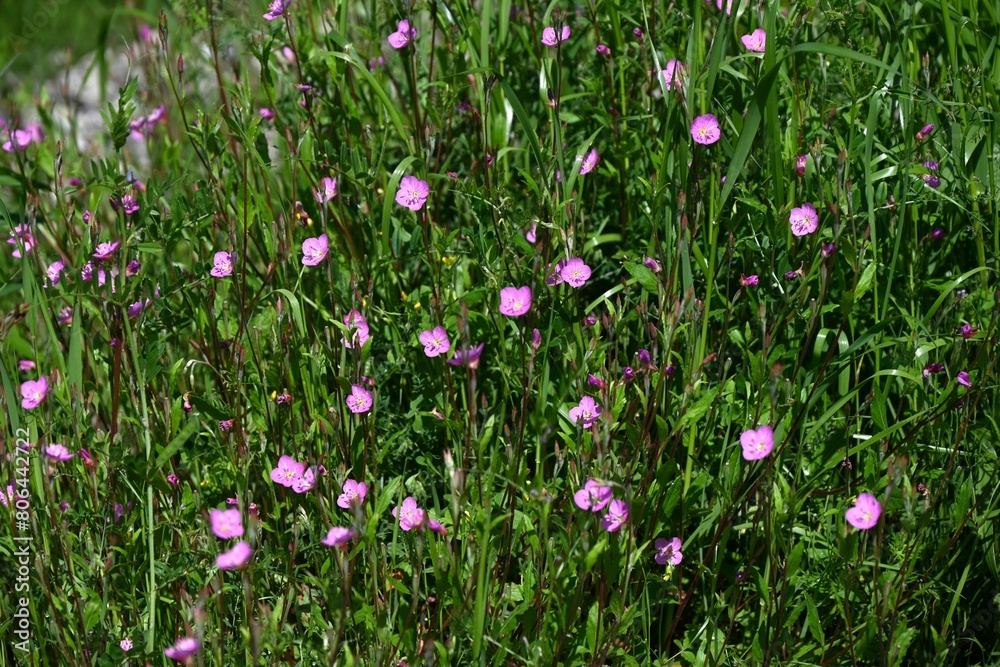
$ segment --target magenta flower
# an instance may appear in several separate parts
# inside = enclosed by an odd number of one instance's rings
[[[761,53],[765,52],[765,44],[766,34],[763,29],[758,28],[751,33],[752,34],[742,36],[741,40],[743,44],[749,51]]]
[[[239,541],[229,550],[218,555],[216,559],[216,565],[222,570],[234,570],[243,569],[249,561],[254,551],[246,541]]]
[[[141,269],[141,264],[138,260],[134,259],[130,260],[126,266],[126,277],[133,277],[138,274]]]
[[[566,266],[568,260],[564,258],[557,262],[554,268],[550,264],[548,268],[553,270],[546,279],[546,285],[551,286],[555,286],[561,284],[564,280],[561,274],[563,267]]]
[[[216,252],[214,256],[214,266],[210,271],[210,275],[217,278],[223,278],[231,275],[234,269],[232,255],[227,252]]]
[[[309,238],[304,241],[302,245],[302,249],[303,255],[302,260],[302,264],[308,266],[316,266],[326,258],[329,250],[328,236],[323,234],[317,238]]]
[[[452,358],[448,359],[447,363],[454,366],[465,366],[474,370],[478,368],[480,358],[484,348],[484,343],[480,343],[479,345],[465,350],[457,350]]]
[[[352,479],[348,479],[344,482],[342,494],[338,498],[337,502],[338,506],[345,509],[362,504],[368,492],[368,488],[366,484]]]
[[[17,225],[12,232],[9,232],[11,238],[7,239],[7,243],[15,246],[12,255],[15,258],[22,258],[21,250],[19,243],[24,245],[25,254],[30,254],[36,242],[27,225]]]
[[[647,257],[644,262],[644,265],[655,273],[659,273],[661,271],[661,267],[658,261],[651,257]]]
[[[680,90],[683,85],[682,77],[684,66],[679,60],[674,59],[670,59],[664,68],[659,72],[666,88],[673,88]]]
[[[37,380],[33,381],[29,380],[21,384],[22,403],[21,404],[23,409],[28,410],[33,409],[39,406],[45,398],[49,389],[48,381],[46,376],[42,376]]]
[[[337,196],[337,178],[323,177],[320,184],[320,188],[314,192],[318,203],[323,204]]]
[[[599,389],[605,389],[607,385],[606,381],[599,377],[593,374],[588,374],[586,382],[589,386],[593,386]]]
[[[295,480],[293,482],[291,487],[294,492],[301,494],[306,493],[314,487],[315,483],[315,476],[311,467],[306,469],[302,476]]]
[[[178,638],[174,645],[164,650],[164,654],[168,657],[178,662],[183,662],[198,652],[200,645],[200,641],[194,637]]]
[[[609,532],[615,532],[628,521],[629,509],[625,501],[619,499],[615,499],[611,501],[607,514],[603,518],[600,525]]]
[[[241,514],[238,509],[221,510],[213,509],[209,511],[210,517],[211,528],[216,537],[223,539],[228,539],[234,537],[241,537],[244,533],[244,529],[242,525]]]
[[[657,538],[654,543],[657,552],[655,558],[656,563],[663,565],[677,565],[682,562],[683,556],[681,549],[682,545],[681,541],[679,537],[673,537],[669,541],[663,538]]]
[[[412,496],[408,496],[403,502],[401,506],[396,507],[392,511],[393,516],[398,518],[400,528],[405,531],[409,531],[422,526],[426,516],[424,510],[420,509]]]
[[[755,274],[747,277],[741,274],[740,282],[741,286],[754,287],[759,284],[759,277]]]
[[[60,260],[56,260],[50,264],[46,270],[46,274],[53,286],[59,283],[61,274],[65,267],[63,262]]]
[[[284,15],[287,9],[287,3],[283,0],[273,0],[269,6],[269,11],[262,16],[268,21],[272,21]]]
[[[427,527],[434,532],[435,532],[442,536],[447,536],[447,529],[439,522],[428,517],[427,520]]]
[[[30,360],[19,360],[18,367],[20,371],[25,372],[33,370],[36,366],[35,362]]]
[[[541,41],[544,46],[555,47],[559,44],[568,40],[571,33],[569,26],[563,26],[560,35],[558,35],[553,27],[544,27]]]
[[[592,274],[591,268],[585,264],[582,258],[574,257],[567,261],[560,271],[560,278],[576,289],[583,286]]]
[[[142,301],[137,301],[129,306],[127,310],[127,314],[131,319],[136,319],[143,309],[144,305]]]
[[[812,203],[806,202],[801,207],[791,208],[789,221],[794,235],[798,237],[804,236],[815,232],[819,223],[817,211]]]
[[[408,21],[404,19],[398,22],[397,31],[388,35],[389,44],[396,49],[400,49],[404,48],[411,43],[416,38],[418,33],[416,27],[411,27]]]
[[[395,197],[397,203],[413,211],[417,211],[422,208],[429,194],[429,186],[427,182],[410,175],[402,177],[400,185]]]
[[[571,421],[578,423],[582,423],[583,428],[588,429],[597,421],[602,412],[602,407],[594,401],[594,399],[588,396],[583,396],[576,407],[570,409],[568,415]]]
[[[932,362],[925,365],[922,371],[923,378],[928,378],[932,374],[942,373],[945,369],[944,364]]]
[[[95,249],[95,251],[92,256],[96,259],[104,261],[111,260],[113,256],[120,244],[119,240],[109,243],[100,243]]]
[[[451,347],[445,328],[441,325],[431,330],[422,331],[419,335],[420,343],[424,345],[425,356],[433,358],[449,351]]]
[[[130,638],[126,637],[126,638],[122,639],[120,643],[120,647],[123,652],[127,652],[133,648],[133,643]]]
[[[857,529],[862,530],[866,530],[870,529],[876,525],[881,514],[882,510],[881,504],[873,495],[866,493],[860,493],[856,500],[855,506],[847,510],[846,515],[846,520]]]
[[[258,112],[260,116],[266,120],[272,120],[275,116],[274,112],[268,108],[260,108]]]
[[[124,195],[122,198],[121,203],[123,210],[126,215],[132,215],[140,210],[140,207],[132,195]]]
[[[499,310],[501,314],[512,317],[518,317],[527,313],[530,309],[532,296],[530,287],[524,286],[520,288],[512,287],[506,287],[501,290],[500,295],[500,303]]]
[[[804,176],[805,174],[808,157],[808,154],[797,156],[796,161],[796,172],[798,176]]]
[[[692,123],[690,131],[693,138],[696,143],[704,145],[710,145],[715,143],[721,138],[721,132],[717,118],[712,114],[706,114],[695,118]]]
[[[579,174],[581,175],[585,175],[591,172],[596,166],[599,160],[599,154],[596,148],[590,150],[582,159]]]
[[[967,323],[962,325],[961,329],[960,329],[963,339],[968,340],[975,336],[979,329]]]
[[[968,388],[971,388],[972,386],[969,374],[965,371],[960,371],[956,376],[956,380],[959,384]]]
[[[923,179],[927,186],[933,189],[940,187],[940,179],[936,173],[923,174]],[[923,166],[932,172],[937,172],[939,168],[938,162],[934,161],[923,161]]]
[[[537,235],[536,237],[537,229],[537,223],[533,223],[531,227],[525,233],[525,237],[528,242],[532,244],[536,243]]]
[[[44,141],[44,135],[39,124],[29,124],[22,130],[18,129],[12,131],[8,128],[10,139],[3,144],[3,150],[7,152],[13,152],[16,150],[25,150],[31,143]]]
[[[359,311],[352,309],[343,320],[348,329],[349,339],[345,337],[341,339],[347,349],[353,349],[354,346],[363,347],[370,337],[369,325]]]
[[[292,487],[295,481],[302,477],[305,470],[305,464],[296,461],[290,456],[284,455],[279,458],[278,466],[271,471],[270,476],[271,480],[276,483],[286,487]]]
[[[587,481],[582,489],[577,490],[574,494],[574,503],[581,509],[586,511],[597,512],[601,511],[612,500],[613,492],[611,486],[603,486],[596,480],[592,478]]]
[[[331,547],[346,546],[354,536],[354,532],[351,529],[342,527],[332,527],[321,541],[325,545]]]
[[[371,392],[359,385],[352,385],[352,394],[346,398],[346,402],[351,412],[356,414],[361,413],[366,413],[371,409],[373,402],[373,398]]]
[[[50,444],[45,449],[46,456],[51,459],[57,461],[66,461],[73,458],[74,454],[67,449],[63,444]]]
[[[935,124],[926,124],[922,129],[918,131],[916,137],[918,141],[924,141],[932,133],[935,128]]]
[[[743,456],[745,460],[750,461],[762,459],[769,455],[773,449],[774,445],[773,431],[771,426],[767,425],[763,425],[755,430],[751,429],[744,431],[741,435],[740,439],[743,450]]]
[[[610,55],[610,48],[606,45],[602,43],[596,47],[597,53],[606,56]]]

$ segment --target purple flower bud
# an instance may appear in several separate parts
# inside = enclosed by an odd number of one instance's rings
[[[924,141],[932,133],[935,128],[935,124],[926,124],[922,129],[918,131],[916,137],[918,141]]]
[[[826,243],[822,243],[821,252],[823,257],[827,258],[833,255],[836,248],[834,242]]]
[[[795,280],[799,275],[798,271],[789,271],[784,274],[784,278],[787,280],[792,281],[790,280]]]
[[[943,238],[947,234],[943,228],[937,228],[932,231],[931,236],[931,240],[939,240]]]
[[[606,56],[610,55],[610,51],[609,47],[604,44],[599,44],[597,47],[597,52],[602,55]]]
[[[532,348],[536,351],[538,350],[541,344],[541,335],[539,330],[535,327],[532,334]]]
[[[133,258],[128,264],[126,268],[126,276],[129,277],[135,276],[141,269],[141,265],[139,261]]]
[[[606,388],[606,383],[604,380],[593,374],[588,374],[587,379],[587,384],[602,389]]]
[[[961,326],[961,333],[964,339],[968,340],[974,337],[979,329],[967,323]]]
[[[622,371],[623,377],[626,382],[628,382],[634,379],[636,374],[633,368],[629,366],[625,366]]]
[[[597,320],[595,316],[589,316],[585,317],[584,322],[585,326],[590,327],[594,326],[597,322]]]
[[[676,372],[676,367],[673,365],[669,365],[663,368],[663,372],[668,376],[672,377]]]
[[[166,476],[167,482],[173,486],[175,486],[179,483],[179,479],[176,474],[171,473]]]
[[[646,349],[641,349],[636,353],[638,359],[640,368],[648,368],[651,364],[651,357],[650,352]]]

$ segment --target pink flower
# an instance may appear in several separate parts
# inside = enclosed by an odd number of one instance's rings
[[[610,55],[610,50],[608,46],[604,44],[598,44],[597,48],[596,46],[597,53],[606,56]]]
[[[324,177],[321,179],[320,188],[314,193],[318,203],[323,204],[337,196],[337,178]]]
[[[672,87],[678,90],[682,88],[683,84],[682,77],[684,66],[679,60],[674,59],[670,59],[664,68],[660,71],[660,75],[663,80],[664,84],[668,89]]]
[[[132,215],[140,210],[140,207],[132,195],[124,195],[121,200],[121,204],[126,215]]]
[[[221,510],[213,509],[209,511],[210,517],[211,528],[216,537],[223,539],[228,539],[234,537],[241,537],[244,533],[244,529],[241,522],[241,512],[237,509]]]
[[[741,274],[740,282],[741,286],[756,287],[759,283],[759,277],[755,274],[747,277]]]
[[[316,266],[326,258],[329,250],[328,236],[323,234],[317,238],[309,238],[304,241],[302,245],[303,256],[302,260],[302,264],[308,266]]]
[[[564,280],[561,274],[563,267],[567,265],[568,260],[564,258],[557,262],[554,268],[550,265],[549,267],[552,271],[546,280],[546,285],[551,286],[555,286],[561,284]]]
[[[370,333],[369,326],[363,316],[356,310],[352,310],[344,318],[344,322],[347,326],[349,335],[349,339],[345,337],[341,339],[347,349],[353,349],[354,346],[363,347],[370,337]]]
[[[46,274],[53,286],[59,283],[61,274],[65,267],[63,262],[60,260],[56,260],[49,265],[46,271]]]
[[[253,550],[248,543],[241,541],[235,544],[230,550],[224,552],[217,556],[216,561],[216,566],[223,570],[236,570],[244,568],[252,556]]]
[[[924,141],[932,133],[935,128],[935,124],[928,124],[918,131],[916,137],[918,141]]]
[[[443,536],[447,536],[447,529],[440,523],[428,517],[427,520],[427,527],[431,530]]]
[[[570,285],[575,288],[583,286],[592,274],[591,268],[585,264],[582,258],[575,257],[568,260],[560,271],[561,278]]]
[[[960,330],[964,340],[968,340],[974,337],[978,331],[978,327],[975,327],[967,323],[963,324]]]
[[[326,537],[321,540],[324,545],[332,547],[346,546],[354,536],[354,533],[351,529],[342,527],[332,527],[328,532]]]
[[[95,251],[92,256],[96,259],[104,261],[111,260],[113,256],[120,244],[119,240],[109,243],[100,243],[95,249]]]
[[[537,229],[537,223],[533,223],[531,227],[525,232],[525,237],[528,242],[532,244],[536,243],[537,235],[536,237]]]
[[[409,531],[420,527],[423,523],[426,517],[424,510],[420,509],[412,496],[408,496],[403,502],[401,506],[396,507],[392,511],[393,516],[398,518],[400,528],[405,531]]]
[[[682,562],[683,556],[681,549],[682,545],[681,541],[679,537],[673,537],[669,541],[663,538],[657,538],[654,543],[657,553],[654,560],[661,565],[677,565]]]
[[[690,131],[693,138],[696,143],[704,145],[710,145],[715,143],[721,138],[721,132],[717,118],[712,114],[706,114],[695,118],[692,123]]]
[[[260,108],[258,114],[266,120],[272,120],[275,116],[274,112],[268,108]]]
[[[932,189],[937,189],[940,185],[940,177],[935,173],[923,174],[923,181]],[[939,167],[938,162],[934,161],[924,161],[923,166],[932,172],[938,172]]]
[[[586,511],[597,512],[601,511],[612,500],[613,492],[611,486],[603,486],[596,480],[592,478],[587,481],[582,489],[578,490],[574,493],[574,503],[581,509]]]
[[[804,176],[805,174],[808,157],[808,154],[797,156],[796,161],[796,172],[798,176]]]
[[[130,638],[126,637],[126,638],[122,639],[120,643],[120,647],[123,652],[127,652],[133,648],[133,643]]]
[[[742,36],[741,40],[743,44],[749,51],[763,53],[765,50],[765,44],[766,34],[763,29],[758,28],[751,33],[752,34]]]
[[[644,261],[644,265],[655,273],[661,272],[661,267],[657,260],[648,256]]]
[[[295,481],[302,477],[305,470],[305,464],[296,461],[290,456],[284,455],[279,458],[278,466],[271,471],[270,476],[271,480],[276,483],[286,487],[291,487]]]
[[[168,657],[178,662],[182,662],[197,653],[200,647],[200,641],[194,637],[184,637],[178,639],[173,646],[164,650],[164,654]]]
[[[445,328],[441,325],[431,330],[424,331],[419,334],[419,340],[424,346],[425,355],[432,358],[449,351],[451,347]]]
[[[726,0],[726,8],[725,10],[727,15],[731,15],[733,0]],[[717,9],[721,10],[723,6],[723,0],[716,0],[716,5]]]
[[[231,253],[224,252],[216,252],[214,256],[214,266],[210,271],[210,275],[217,278],[223,278],[231,275],[233,271],[233,261]]]
[[[315,483],[314,473],[311,467],[306,469],[302,476],[292,482],[292,490],[300,494],[306,493],[314,487]]]
[[[408,208],[413,211],[418,211],[423,207],[429,193],[429,186],[427,182],[410,175],[402,177],[400,185],[395,197],[395,201],[400,205]]]
[[[484,348],[484,343],[481,343],[477,346],[464,350],[457,350],[452,358],[448,359],[447,363],[454,366],[465,366],[473,370],[478,368],[480,358]]]
[[[356,414],[361,413],[366,413],[371,409],[373,402],[373,398],[371,392],[359,385],[352,385],[352,394],[346,398],[346,402],[351,412]]]
[[[337,503],[339,507],[347,509],[353,506],[362,504],[368,492],[368,488],[366,484],[352,479],[348,479],[344,482],[342,494],[338,498]]]
[[[794,235],[799,237],[814,233],[818,227],[818,214],[813,204],[808,202],[799,207],[791,209],[789,221]]]
[[[611,501],[607,514],[603,518],[601,522],[602,527],[609,532],[615,532],[628,521],[629,509],[625,501],[619,499],[615,499]]]
[[[25,254],[30,254],[35,244],[35,237],[30,233],[28,225],[17,225],[10,234],[11,238],[8,239],[7,243],[16,246],[12,253],[12,257],[19,258],[23,257],[18,243],[23,243]]]
[[[67,449],[63,444],[50,444],[45,449],[46,456],[51,459],[57,461],[66,461],[73,458],[74,454]]]
[[[272,21],[284,15],[287,9],[287,5],[285,0],[273,0],[269,6],[269,11],[262,16],[268,21]]]
[[[588,152],[582,159],[582,160],[579,172],[580,175],[585,175],[591,172],[596,166],[599,160],[599,154],[596,148]]]
[[[36,365],[34,361],[28,360],[19,360],[18,367],[20,371],[25,372],[30,371],[34,369]]]
[[[569,26],[563,26],[560,35],[558,35],[553,27],[544,27],[541,41],[544,46],[555,47],[559,44],[566,41],[569,37],[571,33]]]
[[[571,421],[578,423],[582,422],[583,428],[588,429],[597,421],[602,412],[602,407],[594,401],[593,397],[583,396],[576,407],[570,409],[568,415]]]
[[[500,295],[500,303],[499,310],[501,314],[512,317],[518,317],[527,313],[530,309],[532,296],[530,287],[524,286],[520,288],[512,287],[506,287],[501,290]]]
[[[968,388],[971,388],[972,386],[969,374],[965,371],[960,371],[956,376],[956,380],[959,384]]]
[[[411,27],[408,21],[404,19],[398,22],[397,31],[388,35],[388,40],[391,46],[397,49],[402,49],[411,43],[416,38],[418,33],[416,27]]]
[[[33,409],[39,406],[45,398],[49,389],[48,381],[46,376],[42,376],[37,380],[33,381],[29,380],[21,384],[22,403],[21,404],[23,409],[28,410]]]
[[[743,450],[743,458],[748,461],[758,460],[764,458],[772,452],[774,446],[773,431],[771,426],[767,425],[763,425],[755,430],[751,429],[744,431],[741,435],[740,439]]]
[[[856,499],[855,506],[847,510],[846,515],[846,519],[851,525],[860,530],[866,530],[870,529],[876,525],[881,514],[882,510],[881,504],[873,495],[866,493],[862,493]]]
[[[26,149],[31,143],[44,141],[44,136],[39,125],[35,124],[31,124],[21,131],[21,129],[10,131],[8,127],[10,139],[3,144],[3,150],[7,152],[12,152]]]

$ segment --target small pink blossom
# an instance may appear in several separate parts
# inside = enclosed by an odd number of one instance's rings
[[[666,88],[673,88],[679,90],[683,87],[683,82],[682,77],[684,69],[684,64],[675,59],[669,59],[664,68],[660,71],[660,75]]]
[[[591,268],[585,264],[582,258],[575,257],[568,260],[560,271],[560,275],[563,281],[575,288],[582,287],[590,277],[592,273]]]
[[[269,11],[262,16],[268,21],[272,21],[284,15],[288,7],[288,3],[284,0],[273,0],[269,6]]]
[[[354,536],[354,533],[351,529],[342,527],[332,527],[321,541],[325,546],[333,547],[346,546]]]
[[[752,34],[742,36],[741,40],[743,44],[749,51],[761,53],[765,51],[766,32],[762,29],[758,28],[751,33]]]
[[[404,19],[398,22],[397,31],[388,35],[388,41],[393,48],[398,49],[404,48],[416,39],[418,32],[416,27],[411,27],[409,21]]]
[[[345,509],[362,504],[368,492],[368,488],[366,484],[352,479],[347,479],[344,483],[342,493],[338,498],[337,502],[338,506]]]
[[[691,128],[691,135],[696,143],[704,145],[710,145],[715,143],[721,138],[721,132],[717,118],[712,114],[706,114],[695,118],[692,123]]]
[[[315,483],[315,476],[312,468],[310,467],[305,470],[302,476],[295,480],[293,482],[291,487],[294,492],[301,494],[306,493],[314,487]]]
[[[126,638],[122,639],[120,643],[120,647],[123,652],[127,652],[133,648],[133,643],[130,638],[126,637]]]
[[[35,362],[30,360],[19,360],[18,367],[20,371],[25,372],[33,370],[36,366]]]
[[[241,514],[238,509],[220,510],[212,508],[209,512],[212,532],[220,539],[226,539],[243,536],[244,532]]]
[[[661,267],[658,261],[651,257],[647,257],[644,262],[644,265],[655,273],[659,273],[661,271]]]
[[[479,364],[480,358],[484,348],[484,343],[480,343],[479,345],[465,350],[456,350],[453,356],[446,362],[453,366],[465,366],[470,369],[476,370]]]
[[[861,493],[857,498],[854,506],[846,511],[846,520],[857,529],[862,530],[866,530],[870,529],[876,525],[881,514],[882,510],[881,504],[873,495],[866,493]]]
[[[568,415],[570,420],[576,423],[582,423],[583,428],[588,429],[597,421],[602,413],[602,407],[594,401],[593,397],[583,396],[576,407],[570,409]]]
[[[22,383],[21,388],[22,401],[21,404],[23,409],[28,410],[33,409],[39,406],[45,398],[49,390],[49,385],[46,376],[42,376],[37,380],[33,381],[29,380]]]
[[[214,265],[209,274],[217,278],[229,277],[232,274],[234,267],[231,253],[222,251],[214,253]]]
[[[745,460],[750,461],[762,459],[769,455],[773,449],[774,445],[773,431],[771,426],[767,425],[763,425],[756,429],[750,429],[745,431],[741,434],[740,439],[743,450],[743,456]]]
[[[956,376],[956,380],[959,384],[968,388],[972,388],[972,385],[969,374],[965,371],[960,371]]]
[[[935,124],[926,124],[922,129],[917,132],[916,137],[918,141],[924,141],[932,133],[935,128]]]
[[[966,323],[962,325],[960,331],[963,339],[968,340],[974,337],[978,331],[978,327],[975,327],[970,324]]]
[[[56,260],[50,264],[46,270],[46,274],[53,286],[59,283],[61,274],[65,267],[64,263],[60,260]]]
[[[359,385],[352,385],[352,393],[346,398],[346,402],[351,412],[357,414],[362,413],[366,413],[371,409],[373,402],[373,398],[371,392]]]
[[[234,570],[243,569],[249,561],[254,551],[247,542],[240,541],[229,550],[224,552],[217,556],[216,561],[216,565],[222,570]]]
[[[278,466],[271,471],[270,476],[271,480],[276,483],[286,487],[292,487],[295,481],[302,477],[305,470],[305,464],[296,461],[290,456],[284,455],[279,458]]]
[[[551,286],[555,286],[564,282],[562,275],[562,269],[567,265],[568,260],[564,258],[557,262],[553,268],[550,264],[548,268],[552,270],[546,280],[546,285]]]
[[[607,56],[611,53],[610,49],[607,45],[603,44],[599,44],[596,48],[597,52],[602,55]]]
[[[164,650],[164,654],[168,657],[178,662],[183,662],[198,652],[200,645],[200,641],[194,637],[183,637],[177,639],[174,645]]]
[[[796,160],[796,172],[798,176],[804,176],[805,174],[808,159],[809,155],[805,154],[797,157]]]
[[[582,489],[577,490],[574,494],[574,503],[582,510],[594,512],[600,512],[612,500],[613,492],[611,487],[602,485],[596,480],[592,478],[587,481]]]
[[[318,203],[323,204],[328,202],[337,196],[337,177],[323,177],[321,180],[319,189],[316,190],[315,195]]]
[[[309,238],[304,241],[302,245],[302,249],[303,255],[302,260],[302,264],[308,266],[316,266],[326,258],[329,250],[328,236],[323,234],[317,238]]]
[[[544,27],[541,41],[544,46],[555,47],[559,44],[566,41],[570,36],[571,32],[569,26],[563,26],[559,35],[558,35],[553,27]]]
[[[66,461],[73,458],[74,454],[67,449],[63,444],[50,444],[45,449],[46,456],[51,459],[57,461]]]
[[[429,186],[427,182],[419,179],[411,175],[403,176],[395,197],[395,201],[400,205],[408,208],[413,211],[418,211],[423,207],[429,194]]]
[[[258,112],[260,116],[266,120],[270,120],[275,117],[275,113],[271,109],[267,108],[260,108]]]
[[[615,532],[621,528],[627,521],[629,516],[629,509],[627,503],[623,500],[616,499],[612,500],[608,509],[608,513],[604,516],[601,522],[602,527],[609,532]]]
[[[681,549],[682,545],[681,541],[679,537],[673,537],[669,541],[663,538],[657,538],[654,543],[657,552],[655,558],[656,563],[663,565],[678,565],[682,562],[683,556]]]
[[[591,172],[596,166],[599,160],[599,154],[595,147],[589,151],[582,159],[579,174],[581,175],[585,175]]]
[[[420,343],[424,346],[425,355],[432,358],[448,352],[451,348],[451,344],[447,336],[447,332],[443,326],[438,326],[431,330],[424,331],[419,334]]]
[[[396,507],[392,511],[393,516],[398,518],[400,528],[405,531],[410,531],[423,525],[426,516],[424,510],[420,509],[412,496],[408,496],[403,502],[401,506]]]
[[[139,211],[140,207],[132,195],[124,195],[121,200],[122,207],[125,214],[130,216]]]
[[[807,202],[800,207],[796,207],[791,209],[789,221],[794,235],[798,237],[804,236],[815,232],[818,227],[819,221],[817,211],[812,203]]]
[[[500,305],[499,310],[501,314],[512,317],[518,317],[527,313],[530,309],[532,296],[530,287],[524,286],[520,288],[514,287],[506,287],[501,290],[500,295]]]
[[[349,336],[341,339],[347,349],[353,349],[354,346],[363,347],[370,337],[370,331],[368,323],[358,310],[351,310],[343,320],[348,329]]]
[[[111,260],[120,244],[119,240],[112,242],[99,243],[92,256],[96,259],[103,261]]]
[[[532,244],[536,243],[537,235],[537,223],[533,223],[531,227],[525,232],[525,237],[528,242]]]
[[[27,225],[17,225],[12,232],[9,232],[11,238],[8,239],[7,243],[15,246],[12,255],[15,258],[22,258],[21,247],[22,243],[26,254],[30,254],[36,242],[35,237],[31,234]]]
[[[754,274],[749,276],[745,276],[741,274],[740,282],[742,286],[752,287],[756,287],[759,283],[759,277]]]

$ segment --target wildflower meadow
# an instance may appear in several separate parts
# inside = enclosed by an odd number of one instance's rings
[[[996,0],[272,0],[43,0],[5,3],[0,39],[0,437],[0,667],[152,665],[533,666],[956,666],[1000,665],[1000,411],[997,380],[1000,236],[1000,1]]]

